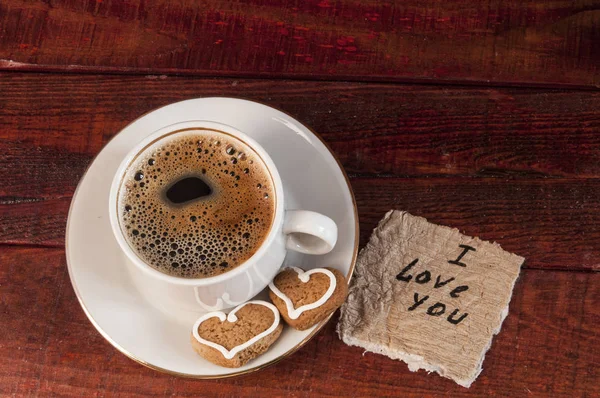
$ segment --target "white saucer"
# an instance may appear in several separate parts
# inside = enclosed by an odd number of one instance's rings
[[[154,369],[181,376],[201,378],[217,378],[243,374],[258,370],[276,362],[294,352],[313,337],[326,321],[306,331],[296,331],[286,326],[279,340],[263,355],[238,369],[223,368],[205,361],[192,350],[190,342],[190,330],[198,314],[170,311],[152,302],[151,297],[133,284],[129,276],[136,268],[121,251],[111,231],[108,214],[108,198],[111,181],[118,166],[128,151],[145,137],[160,128],[176,123],[191,120],[208,120],[230,125],[252,137],[270,154],[278,169],[284,184],[286,207],[317,211],[329,216],[337,223],[339,230],[338,243],[332,252],[323,256],[310,256],[292,252],[288,253],[284,264],[299,266],[307,269],[324,266],[334,266],[350,277],[354,269],[358,244],[358,221],[355,202],[347,177],[334,156],[318,136],[289,115],[259,103],[231,98],[201,98],[176,103],[158,109],[141,117],[126,127],[107,144],[94,160],[80,182],[74,195],[69,213],[66,236],[66,255],[69,274],[76,294],[87,316],[99,332],[117,349],[135,361]]]

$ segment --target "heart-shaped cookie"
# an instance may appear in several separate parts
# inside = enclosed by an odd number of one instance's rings
[[[280,322],[280,313],[273,304],[263,301],[256,300],[247,302],[236,307],[227,316],[224,312],[218,311],[208,313],[199,318],[193,326],[191,340],[194,350],[200,355],[211,362],[221,366],[233,368],[242,366],[252,359],[265,352],[277,340],[284,326]]]
[[[332,268],[318,268],[306,271],[296,267],[289,267],[281,271],[269,285],[269,296],[287,323],[294,328],[300,330],[305,330],[324,319],[344,302],[347,294],[347,281],[341,272]]]

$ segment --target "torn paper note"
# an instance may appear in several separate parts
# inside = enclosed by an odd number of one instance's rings
[[[412,371],[423,369],[436,372],[468,388],[481,371],[484,357],[507,314],[512,291],[524,259],[503,250],[499,245],[462,235],[458,230],[430,223],[425,219],[400,211],[389,211],[374,231],[368,244],[361,252],[357,262],[355,276],[347,301],[342,307],[338,330],[340,337],[346,344],[358,346],[406,362]]]

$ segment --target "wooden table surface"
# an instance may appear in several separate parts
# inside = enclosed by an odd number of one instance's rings
[[[600,396],[600,85],[600,0],[379,1],[339,0],[212,0],[201,2],[190,0],[1,0],[0,5],[0,367],[0,395],[5,396],[335,396]],[[349,174],[358,205],[362,248],[379,219],[391,208],[401,209],[499,244],[526,258],[505,323],[485,359],[483,373],[469,390],[436,375],[409,372],[404,363],[346,346],[336,336],[334,320],[296,354],[258,373],[226,380],[202,381],[177,378],[152,371],[123,356],[98,334],[79,307],[65,267],[64,240],[67,210],[80,176],[105,143],[133,119],[159,106],[184,99],[220,95],[254,99],[286,111],[321,134],[340,159]]]

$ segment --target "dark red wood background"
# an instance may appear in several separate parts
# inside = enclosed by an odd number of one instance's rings
[[[48,0],[44,1],[4,0],[0,5],[0,67],[7,69],[32,70],[138,72],[156,71],[210,75],[241,75],[245,76],[375,80],[440,80],[484,83],[489,82],[598,87],[600,83],[600,0],[490,0],[485,2],[464,0],[409,0],[405,1],[349,0],[247,0],[237,1],[215,0],[206,1],[184,0]]]
[[[308,396],[331,395],[356,396],[600,396],[600,89],[600,1],[493,0],[481,3],[460,0],[399,2],[342,0],[284,1],[4,0],[0,2],[0,355],[0,395],[143,396]],[[136,117],[159,106],[184,99],[212,95],[236,96],[260,101],[286,111],[319,132],[337,154],[351,178],[359,209],[362,248],[378,220],[391,208],[402,209],[502,245],[527,258],[507,318],[484,362],[484,372],[469,390],[436,375],[408,372],[406,364],[343,345],[336,336],[334,320],[298,353],[261,372],[234,379],[215,381],[182,380],[146,369],[118,353],[93,329],[80,308],[69,281],[64,258],[64,234],[68,207],[79,178],[104,143]]]

